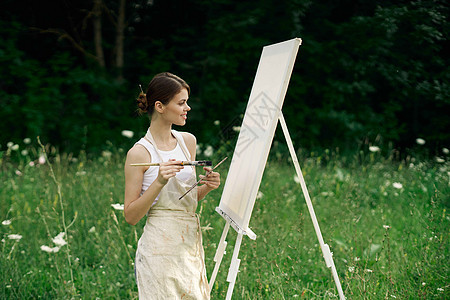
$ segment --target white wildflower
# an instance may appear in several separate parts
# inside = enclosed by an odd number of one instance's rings
[[[325,295],[329,297],[326,298],[335,298],[338,296],[329,291],[326,291]]]
[[[31,139],[30,138],[26,138],[23,140],[24,144],[30,144],[31,143]]]
[[[15,151],[19,150],[19,145],[17,144],[15,144],[9,148],[11,148],[11,150]]]
[[[109,151],[105,150],[106,151],[102,151],[102,156],[106,158],[110,158],[112,155],[113,154]]]
[[[15,173],[17,176],[21,176],[22,174],[23,173],[19,170],[16,170]]]
[[[446,161],[444,159],[440,157],[436,157],[435,160],[437,163],[443,163]]]
[[[443,292],[445,290],[442,288],[437,288],[438,291]]]
[[[422,286],[425,286],[427,284],[424,282],[422,282]]]
[[[40,249],[43,251],[51,253],[49,252],[53,252],[52,249],[53,248],[49,248],[51,247],[45,245],[41,245]]]
[[[124,205],[122,204],[116,203],[118,204],[111,204],[112,207],[116,210],[124,210]]]
[[[354,261],[360,261],[360,258],[358,257],[356,257],[355,256]]]
[[[256,198],[256,199],[260,199],[263,198],[264,194],[260,191],[258,191]]]
[[[416,141],[416,143],[420,145],[424,145],[426,142],[425,140],[421,138],[417,138]]]
[[[11,220],[4,220],[3,222],[2,220],[2,225],[8,226],[9,225],[12,223]]]
[[[57,253],[60,249],[60,247],[56,246],[52,248],[48,246],[44,245],[43,244],[40,248],[42,251],[50,253]]]
[[[30,161],[29,164],[29,166],[34,167],[32,166],[36,166],[35,165],[34,161]]]
[[[7,145],[8,148],[10,148],[15,144],[12,142],[8,142]]]
[[[383,228],[385,229],[389,229],[392,227],[388,225],[383,225]]]
[[[89,230],[88,232],[90,233],[94,233],[96,230],[95,226],[92,226]]]
[[[204,151],[203,153],[206,157],[210,157],[212,156],[214,151],[212,146],[208,145]]]
[[[448,155],[450,152],[448,148],[443,148],[442,151],[443,153]]]
[[[122,130],[121,134],[123,134],[121,135],[128,138],[132,138],[134,136],[134,132],[129,130]]]
[[[238,132],[242,131],[241,130],[241,126],[234,126],[232,127],[233,131]]]
[[[22,235],[18,234],[10,234],[9,233],[8,238],[14,240],[18,240],[22,239]]]
[[[38,160],[39,164],[45,164],[46,160],[44,155],[41,155]]]
[[[379,152],[381,149],[377,146],[370,146],[369,149],[370,152]]]
[[[63,246],[67,244],[67,243],[64,239],[65,234],[66,233],[62,232],[57,235],[57,236],[52,239],[53,243],[54,243],[59,246]]]
[[[398,182],[395,182],[391,185],[395,188],[398,189],[402,189],[403,187],[403,185],[402,184]]]
[[[296,183],[300,183],[300,180],[298,176],[296,175],[294,175],[294,180]]]
[[[28,155],[28,150],[25,149],[21,151],[21,155],[24,156]]]
[[[220,121],[219,120],[215,120],[214,123],[214,125],[219,126],[220,125]]]
[[[355,267],[350,267],[349,266],[348,271],[352,273],[353,271],[354,273]]]
[[[370,269],[365,269],[365,272],[370,273],[372,273],[374,271]]]
[[[196,147],[196,154],[199,155],[202,153],[202,144],[197,144]]]

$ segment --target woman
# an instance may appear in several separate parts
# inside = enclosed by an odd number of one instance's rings
[[[147,112],[151,120],[147,133],[128,152],[125,167],[125,196],[124,213],[127,223],[134,225],[143,217],[147,216],[144,231],[138,243],[135,262],[136,278],[140,299],[209,299],[210,292],[207,282],[199,219],[195,212],[198,203],[206,194],[220,185],[220,174],[214,171],[207,177],[200,175],[202,185],[197,187],[180,200],[178,199],[196,182],[195,167],[181,166],[181,161],[195,160],[196,150],[196,137],[189,133],[172,130],[172,125],[185,125],[190,108],[187,103],[191,88],[184,80],[170,73],[162,73],[155,76],[149,84],[146,94],[141,93],[138,99],[138,106],[141,111]],[[160,167],[136,167],[129,164],[151,162],[160,163]],[[204,167],[204,171],[211,171],[210,167]]]

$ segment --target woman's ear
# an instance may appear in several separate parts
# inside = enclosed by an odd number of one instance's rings
[[[154,107],[155,111],[157,111],[159,113],[163,113],[164,111],[164,105],[163,103],[159,101],[155,101]]]

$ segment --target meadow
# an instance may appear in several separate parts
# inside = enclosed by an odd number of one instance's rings
[[[41,146],[28,141],[24,145],[3,147],[0,160],[0,234],[2,240],[0,246],[0,299],[137,299],[137,289],[134,278],[134,255],[144,220],[133,227],[125,222],[122,209],[124,188],[123,164],[126,152],[111,145],[96,158],[82,153],[76,157],[59,151],[50,145]],[[437,160],[418,159],[412,156],[399,160],[390,152],[381,154],[376,147],[372,152],[366,149],[354,155],[341,156],[335,151],[308,153],[299,151],[300,163],[325,242],[330,246],[346,299],[449,299],[450,251],[449,247],[450,163],[445,153]],[[250,224],[258,239],[254,241],[244,237],[240,253],[241,264],[232,299],[337,299],[337,292],[330,270],[326,267],[298,181],[286,151],[275,145],[268,161]],[[214,210],[220,200],[220,187],[199,203],[208,277],[214,268],[213,259],[225,222]],[[228,285],[226,278],[236,233],[231,229],[228,235],[228,248],[212,291],[212,299],[224,299]],[[225,154],[219,148],[210,159],[217,162]],[[219,168],[224,183],[229,164]]]

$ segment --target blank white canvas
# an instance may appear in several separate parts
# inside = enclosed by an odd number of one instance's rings
[[[242,230],[248,230],[249,222],[268,156],[290,78],[298,49],[302,40],[297,38],[288,41],[264,47],[262,53],[239,135],[227,177],[219,206]]]

